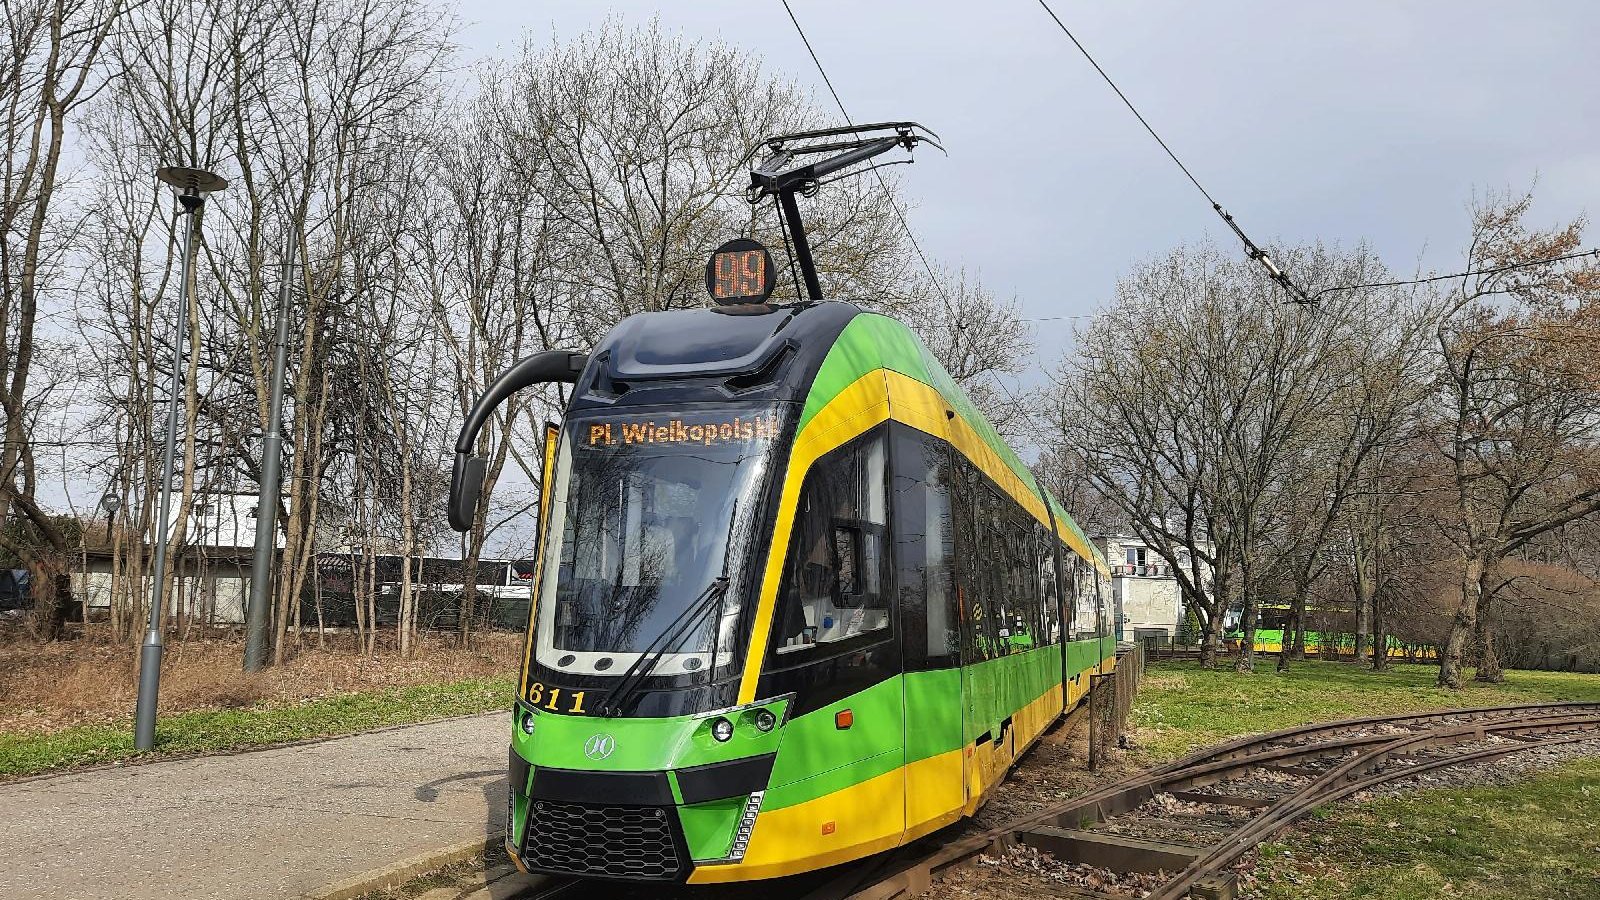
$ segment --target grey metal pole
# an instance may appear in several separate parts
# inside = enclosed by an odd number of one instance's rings
[[[292,231],[285,239],[275,336],[274,365],[271,375],[269,413],[263,444],[254,551],[251,575],[249,601],[246,614],[246,642],[243,665],[246,672],[255,672],[265,667],[268,641],[268,612],[270,607],[271,571],[275,546],[275,526],[281,466],[281,446],[280,423],[284,390],[287,336],[295,244]]]
[[[163,605],[170,510],[179,406],[181,402],[183,343],[186,336],[192,262],[191,249],[197,214],[205,202],[199,191],[189,188],[179,198],[186,215],[183,241],[179,311],[174,321],[172,375],[162,469],[162,479],[157,526],[158,539],[154,551],[152,589],[148,629],[142,648],[135,723],[135,750],[150,750],[154,745],[161,658],[163,653]]]

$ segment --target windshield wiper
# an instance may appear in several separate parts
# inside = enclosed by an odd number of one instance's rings
[[[662,658],[692,633],[691,626],[697,625],[707,612],[715,608],[719,613],[713,625],[714,631],[712,655],[707,670],[708,682],[715,670],[719,651],[722,612],[725,608],[724,599],[730,585],[728,570],[729,544],[732,540],[738,503],[735,499],[730,517],[729,531],[723,545],[722,571],[645,649],[623,674],[621,679],[602,699],[597,707],[598,714],[608,717],[620,716],[623,707],[637,692],[644,679],[651,674]]]
[[[721,599],[730,584],[726,576],[719,576],[647,647],[624,673],[620,681],[603,697],[596,710],[603,716],[612,717],[620,714],[622,706],[636,691],[637,687],[653,670],[666,653],[677,647],[709,610],[722,608]],[[715,658],[710,665],[715,668]]]

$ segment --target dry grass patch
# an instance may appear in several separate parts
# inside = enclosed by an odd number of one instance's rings
[[[161,696],[162,714],[190,711],[245,709],[264,705],[277,706],[353,694],[506,675],[517,670],[522,638],[517,634],[488,633],[475,636],[472,649],[457,649],[453,635],[424,634],[416,656],[405,660],[383,645],[371,658],[357,651],[352,635],[330,635],[329,647],[302,649],[282,665],[256,675],[241,671],[242,641],[237,638],[202,638],[168,644],[164,659]],[[0,672],[4,672],[5,690],[0,695],[0,733],[41,734],[76,726],[126,723],[133,714],[137,684],[137,646],[117,646],[92,631],[82,639],[45,645],[14,644],[0,649]]]

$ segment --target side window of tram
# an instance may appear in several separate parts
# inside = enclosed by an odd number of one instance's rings
[[[966,664],[982,659],[980,635],[982,631],[981,572],[975,491],[976,473],[964,458],[953,454],[952,479],[952,509],[956,554],[954,564],[957,588],[957,609],[961,663]]]
[[[1003,522],[1000,538],[1003,547],[1004,589],[1001,601],[1006,612],[1001,635],[1009,650],[1014,651],[1029,649],[1037,643],[1037,604],[1032,583],[1031,554],[1026,550],[1025,535],[1018,523]]]
[[[1092,564],[1081,563],[1077,566],[1076,591],[1076,601],[1073,619],[1073,635],[1075,640],[1085,640],[1098,636],[1098,594],[1097,573]]]
[[[976,629],[982,647],[980,651],[982,658],[987,659],[1005,655],[1010,651],[1010,639],[1016,627],[1008,590],[1010,553],[1008,549],[1000,496],[986,483],[981,483],[977,491],[979,506],[978,524],[979,536],[979,555],[975,562],[980,568],[982,590],[973,614],[981,616],[982,628]]]
[[[897,423],[890,429],[893,481],[894,554],[907,670],[954,666],[960,643],[959,613],[956,601],[954,495],[949,448],[944,443]]]
[[[1037,548],[1031,524],[1019,521],[1014,530],[1014,545],[1016,549],[1017,578],[1018,588],[1025,600],[1027,612],[1025,621],[1028,633],[1028,646],[1038,646],[1048,642],[1048,637],[1043,628],[1043,598],[1037,576]]]
[[[883,429],[879,429],[820,458],[813,464],[801,490],[775,613],[773,647],[775,654],[799,653],[872,632],[888,632],[891,611],[884,585],[887,566],[885,542],[887,537],[886,452]]]
[[[1058,550],[1060,565],[1057,572],[1057,581],[1060,586],[1062,618],[1060,625],[1062,640],[1072,640],[1074,608],[1077,592],[1076,576],[1077,568],[1076,556],[1068,549],[1063,547]]]
[[[1041,643],[1053,644],[1060,640],[1059,603],[1052,538],[1041,530],[1035,536],[1037,566],[1036,571],[1041,601]]]

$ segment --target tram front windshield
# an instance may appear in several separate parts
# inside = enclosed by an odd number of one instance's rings
[[[555,463],[535,638],[538,663],[559,673],[595,676],[622,675],[644,652],[665,650],[650,671],[657,676],[706,676],[706,670],[736,663],[742,650],[735,632],[748,583],[761,503],[782,421],[778,406],[748,406],[575,417],[566,425]],[[657,639],[682,626],[682,635],[664,647]]]

